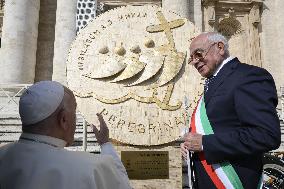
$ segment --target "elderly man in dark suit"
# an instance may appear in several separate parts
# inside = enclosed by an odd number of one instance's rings
[[[265,69],[242,63],[236,58],[229,56],[228,43],[223,35],[212,32],[207,33],[202,33],[193,40],[190,46],[190,62],[206,80],[204,90],[204,94],[200,99],[191,119],[191,132],[184,136],[185,142],[181,144],[181,150],[184,157],[188,151],[194,152],[191,158],[193,162],[193,168],[195,176],[195,180],[194,184],[195,188],[208,189],[218,188],[253,189],[260,187],[263,166],[262,161],[263,153],[278,148],[280,144],[281,137],[279,120],[276,112],[277,100],[277,94],[273,78]]]

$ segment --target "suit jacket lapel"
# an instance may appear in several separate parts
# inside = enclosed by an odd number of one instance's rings
[[[212,96],[216,91],[219,86],[225,81],[225,77],[226,78],[233,73],[238,64],[239,63],[240,63],[238,59],[236,58],[234,58],[223,66],[217,75],[215,79],[210,85],[207,92],[205,94],[205,104],[207,104],[210,100]]]

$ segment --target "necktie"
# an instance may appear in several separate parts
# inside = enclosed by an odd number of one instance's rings
[[[208,91],[209,85],[214,79],[216,76],[211,76],[213,77],[208,78],[205,80],[204,89],[204,93],[206,93]]]

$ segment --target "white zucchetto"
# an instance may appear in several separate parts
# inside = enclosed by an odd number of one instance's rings
[[[24,92],[20,98],[19,107],[19,112],[23,126],[37,123],[45,119],[51,115],[53,113],[54,113],[61,103],[63,99],[64,95],[64,86],[59,83],[55,81],[41,81],[36,83],[30,87]]]

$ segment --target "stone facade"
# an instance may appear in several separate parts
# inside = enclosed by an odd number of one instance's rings
[[[231,54],[239,57],[241,61],[263,67],[269,70],[272,74],[276,81],[277,89],[284,84],[284,79],[280,77],[284,66],[281,62],[282,49],[284,37],[281,37],[284,23],[281,11],[284,6],[284,2],[280,0],[271,1],[251,0],[177,0],[179,2],[167,0],[98,0],[97,14],[119,6],[130,5],[154,4],[163,7],[179,14],[191,20],[198,27],[203,31],[220,31],[228,35],[229,39]],[[62,2],[63,9],[60,10],[61,4],[59,0],[54,0],[48,1],[42,0],[40,6],[38,28],[38,35],[37,44],[32,51],[36,51],[36,55],[34,62],[34,68],[30,71],[35,81],[49,79],[53,79],[64,82],[64,73],[66,56],[70,43],[75,37],[76,28],[73,30],[76,21],[73,15],[76,14],[77,1],[73,0],[73,2],[68,3],[68,7]],[[2,83],[21,83],[32,82],[32,80],[19,76],[19,80],[12,80],[8,77],[6,81],[2,79]],[[5,26],[2,30],[3,15],[4,13],[3,8],[4,0],[0,0],[0,36]],[[33,62],[30,58],[24,57],[21,63],[26,62]],[[2,36],[2,47],[0,51],[3,51],[3,45],[5,41]],[[5,58],[1,55],[1,64]],[[56,21],[56,7],[58,10]],[[63,19],[67,23],[61,23]],[[65,20],[69,17],[70,22]],[[22,74],[25,72],[21,72],[17,74]],[[65,17],[60,20],[61,16]]]
[[[56,80],[66,85],[66,60],[69,50],[70,45],[76,37],[76,22],[77,0],[60,0],[0,0],[0,34],[1,42],[0,55],[1,75],[0,84],[26,84],[44,80]],[[266,69],[271,73],[275,80],[277,89],[280,94],[280,87],[284,85],[284,76],[283,78],[284,65],[282,62],[284,42],[284,23],[283,16],[284,0],[238,0],[97,0],[97,15],[114,8],[127,5],[133,5],[138,6],[146,4],[151,4],[161,6],[178,14],[187,18],[203,31],[217,31],[221,32],[227,36],[229,40],[230,50],[232,56],[237,56],[243,62],[259,66]],[[131,184],[137,188],[177,188],[181,185],[180,176],[181,178],[180,159],[178,144],[170,144],[167,146],[162,146],[157,150],[171,150],[170,155],[173,161],[170,166],[173,171],[170,176],[174,183],[165,182],[165,185],[155,181],[145,182],[141,181],[139,182],[131,181]],[[118,146],[117,147],[118,151],[125,150],[129,150],[135,147]],[[0,126],[3,128],[9,122],[5,122]],[[13,135],[9,141],[17,140]],[[2,132],[12,133],[9,129]],[[3,6],[5,1],[5,12]],[[284,142],[281,149],[284,149]],[[0,136],[0,146],[2,140]],[[279,101],[279,109],[281,104]]]
[[[178,2],[169,0],[98,0],[98,5],[97,14],[119,6],[130,5],[154,4],[171,10],[191,20],[198,27],[203,31],[222,31],[228,34],[232,55],[238,56],[243,62],[260,66],[269,70],[272,74],[276,81],[277,89],[284,85],[284,79],[280,77],[284,66],[281,62],[281,57],[284,37],[281,38],[284,22],[281,18],[283,13],[284,2],[280,0],[269,1],[253,0],[178,0]],[[32,51],[36,51],[36,55],[32,61],[30,57],[24,57],[20,64],[24,62],[34,62],[34,66],[30,71],[31,79],[26,79],[20,76],[18,80],[12,80],[8,77],[6,81],[2,79],[2,83],[25,83],[35,81],[55,78],[53,79],[65,82],[61,75],[65,68],[64,65],[69,43],[74,39],[75,34],[72,28],[76,21],[73,19],[66,23],[67,31],[72,32],[69,34],[63,34],[60,28],[55,31],[56,15],[56,8],[60,8],[60,1],[54,0],[48,1],[42,0],[40,6],[38,28],[38,35],[37,44]],[[5,40],[2,35],[3,16],[4,12],[3,7],[5,0],[0,0],[0,19],[1,51],[3,51],[3,44]],[[66,14],[65,17],[72,17],[72,11],[76,10],[77,0],[73,2],[68,3],[68,7],[63,3],[63,9]],[[1,57],[1,63],[5,61],[3,55]],[[57,15],[64,14],[60,10]],[[57,24],[60,27],[60,19]],[[65,43],[65,47],[60,46]],[[25,72],[15,73],[22,74]]]

